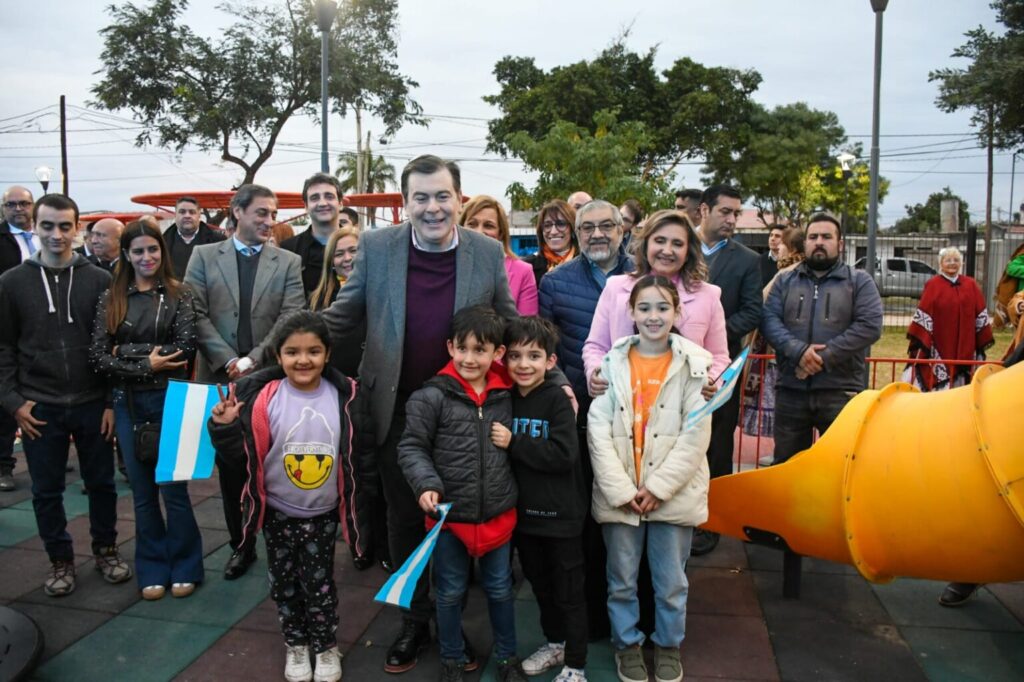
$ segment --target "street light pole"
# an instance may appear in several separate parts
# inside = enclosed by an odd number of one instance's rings
[[[328,141],[328,64],[329,34],[337,12],[337,4],[332,0],[315,0],[315,8],[318,27],[321,32],[321,93],[322,97],[321,118],[321,172],[329,174]]]
[[[874,71],[873,88],[872,135],[870,158],[870,171],[868,233],[866,261],[865,268],[869,276],[874,277],[875,269],[879,182],[878,178],[879,168],[879,121],[883,15],[889,0],[870,0],[875,17]]]

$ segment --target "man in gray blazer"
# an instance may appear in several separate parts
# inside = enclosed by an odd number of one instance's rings
[[[456,226],[461,204],[460,170],[457,165],[428,154],[411,161],[401,173],[401,186],[408,221],[397,226],[363,233],[353,273],[324,317],[334,337],[365,319],[367,323],[366,348],[360,369],[362,388],[368,391],[378,446],[379,469],[388,510],[388,528],[391,559],[400,566],[425,536],[423,512],[397,463],[397,445],[405,426],[405,403],[410,394],[449,362],[446,345],[453,313],[467,306],[486,303],[507,319],[517,314],[504,269],[504,256],[499,242]],[[384,670],[395,673],[411,669],[430,639],[428,622],[432,614],[425,577],[418,582],[410,609],[403,614],[403,629],[388,651]],[[469,670],[477,665],[470,655]]]
[[[272,191],[259,185],[248,184],[239,188],[231,201],[230,209],[238,227],[233,237],[218,243],[196,246],[188,263],[184,280],[194,291],[199,352],[197,378],[201,381],[220,383],[235,380],[259,367],[274,362],[270,333],[276,321],[291,312],[301,310],[305,302],[301,276],[301,258],[267,243],[277,214],[277,201]],[[242,547],[242,491],[246,474],[244,463],[227,461],[218,453],[216,457],[225,515],[233,553],[225,567],[225,578],[230,580],[242,576],[255,558],[255,546]]]

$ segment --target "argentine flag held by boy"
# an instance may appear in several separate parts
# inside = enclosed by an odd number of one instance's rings
[[[399,570],[394,573],[378,592],[373,600],[409,609],[414,590],[419,578],[428,564],[438,536],[444,524],[447,515],[451,507],[451,503],[443,503],[435,506],[440,515],[438,523],[432,528],[424,539]]]
[[[687,416],[684,428],[689,429],[696,425],[700,420],[709,415],[728,401],[734,390],[739,379],[742,375],[742,369],[750,350],[748,345],[737,357],[721,374],[722,385],[711,399],[704,405],[690,412]]]
[[[214,462],[214,451],[206,426],[213,407],[220,401],[216,385],[201,384],[170,380],[167,388],[162,417],[159,448],[159,456],[154,479],[158,484],[209,478],[212,474]]]

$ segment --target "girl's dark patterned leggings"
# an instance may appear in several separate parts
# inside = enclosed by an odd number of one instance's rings
[[[333,576],[335,543],[338,526],[338,512],[330,512],[309,519],[295,518],[268,507],[266,512],[263,530],[267,548],[270,593],[277,605],[279,620],[286,643],[291,646],[309,645],[313,653],[320,653],[336,645],[336,632],[338,624],[336,587]]]

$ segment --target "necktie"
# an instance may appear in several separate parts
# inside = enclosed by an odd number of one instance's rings
[[[36,248],[33,242],[31,233],[27,232],[22,232],[21,235],[26,243],[30,256],[34,254],[36,250]]]
[[[252,256],[254,252],[252,248],[250,247],[244,247],[242,250],[242,255],[246,257],[248,257]]]

